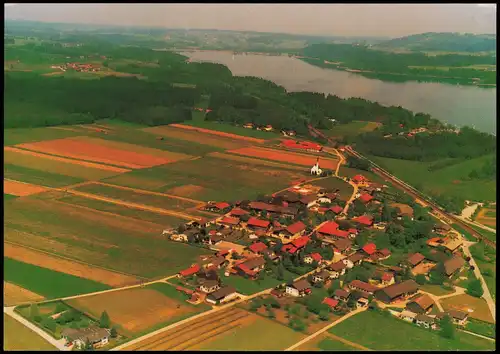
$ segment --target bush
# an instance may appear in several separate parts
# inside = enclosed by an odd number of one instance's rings
[[[479,279],[475,279],[471,281],[470,281],[467,287],[467,294],[471,295],[472,296],[480,298],[483,295],[484,291],[482,287],[482,285]]]
[[[418,274],[415,279],[415,280],[418,284],[423,285],[427,282],[426,278],[424,274]]]
[[[329,319],[329,313],[330,312],[322,310],[324,311],[320,311],[319,316],[319,318],[323,321],[328,321]]]
[[[117,336],[117,332],[116,327],[112,327],[110,331],[110,337],[112,338],[116,338]]]

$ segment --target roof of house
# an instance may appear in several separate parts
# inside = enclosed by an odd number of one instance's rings
[[[346,259],[349,260],[354,263],[359,261],[365,258],[366,257],[362,254],[358,252],[355,252],[347,257]]]
[[[296,215],[298,212],[298,208],[289,206],[287,207],[271,204],[257,201],[255,202],[250,202],[248,205],[249,208],[257,210],[264,210],[270,212],[274,212],[283,214],[287,214]]]
[[[463,320],[465,319],[469,316],[468,313],[456,310],[449,310],[445,312],[442,312],[436,315],[437,318],[442,318],[446,315],[450,315],[451,317],[459,320]]]
[[[236,225],[240,223],[240,220],[237,218],[225,216],[218,222],[225,224],[234,225]]]
[[[442,243],[442,238],[440,237],[434,237],[429,239],[425,242],[429,245],[433,244],[434,243]]]
[[[452,274],[462,267],[465,263],[465,261],[462,257],[458,256],[454,256],[444,262],[443,262],[445,273],[448,276]]]
[[[403,271],[403,268],[396,266],[390,266],[388,269],[396,273],[399,273]]]
[[[248,220],[247,225],[252,226],[266,228],[269,226],[270,222],[266,220],[263,220],[253,217]]]
[[[231,210],[230,215],[235,216],[240,216],[248,214],[249,212],[238,207]]]
[[[403,310],[400,314],[401,317],[405,317],[416,318],[417,314],[413,312],[407,310]]]
[[[227,296],[236,292],[236,290],[234,287],[230,286],[225,286],[212,293],[209,295],[208,296],[216,300],[218,300],[222,299]]]
[[[425,256],[419,253],[414,253],[407,258],[407,262],[412,265],[414,266],[421,262],[425,259]]]
[[[342,238],[343,239],[347,239],[349,237],[350,233],[347,231],[346,231],[339,229],[334,229],[336,230],[332,230],[332,231],[329,235]]]
[[[354,279],[349,285],[352,287],[354,287],[362,290],[368,292],[373,292],[377,290],[378,289],[377,287],[373,285],[362,281],[357,279]]]
[[[314,261],[318,262],[322,260],[322,256],[318,253],[313,253],[309,255]]]
[[[334,231],[337,230],[339,226],[336,222],[332,221],[327,221],[329,222],[325,222],[317,231],[320,233],[322,233],[332,235],[336,232]]]
[[[419,321],[427,323],[432,324],[436,321],[435,320],[433,317],[428,316],[424,314],[417,314],[419,315],[415,316],[416,321]]]
[[[302,236],[292,241],[293,246],[297,248],[301,248],[305,246],[310,240],[311,239],[307,236]]]
[[[336,289],[334,292],[334,296],[337,296],[341,298],[348,298],[350,296],[350,292],[346,290],[342,289]]]
[[[367,181],[367,179],[363,176],[359,174],[357,175],[355,175],[352,179],[357,182]]]
[[[463,244],[462,240],[459,238],[447,238],[443,244],[444,247],[451,251],[453,251],[455,250]]]
[[[388,249],[386,248],[384,249],[376,251],[382,254],[382,256],[386,257],[384,256],[389,256],[391,255],[391,251]]]
[[[230,204],[226,202],[219,202],[214,204],[215,207],[221,210],[230,207]]]
[[[190,276],[196,274],[201,268],[199,264],[195,264],[191,266],[191,267],[181,271],[178,273],[182,276]]]
[[[329,278],[330,274],[329,272],[323,269],[323,270],[320,271],[316,273],[314,273],[314,276],[318,276],[324,279]]]
[[[334,247],[338,249],[339,251],[343,251],[347,250],[352,247],[352,243],[349,239],[343,238],[339,238],[341,239],[334,240],[333,243]]]
[[[279,257],[275,252],[269,249],[266,249],[262,251],[262,255],[264,255],[268,257],[272,260],[273,260]]]
[[[253,244],[248,247],[252,252],[256,253],[260,253],[268,248],[267,247],[263,242],[258,242]]]
[[[355,228],[350,228],[349,227],[348,232],[353,234],[357,234],[360,232]]]
[[[364,225],[372,225],[373,223],[373,217],[367,215],[364,215],[357,217],[352,220],[355,222],[357,222]]]
[[[330,264],[328,268],[333,271],[337,271],[337,272],[342,270],[343,269],[347,267],[340,259],[339,261],[338,261],[334,263]]]
[[[447,231],[451,229],[451,226],[442,222],[437,222],[434,226],[435,229],[441,229]]]
[[[310,288],[311,286],[311,285],[306,279],[303,279],[296,281],[290,285],[299,291],[302,291]]]
[[[293,245],[294,244],[289,243],[285,245],[281,248],[282,253],[283,252],[287,252],[292,254],[296,252],[298,248]]]
[[[328,209],[335,213],[337,214],[343,211],[343,208],[338,205],[336,205]]]
[[[409,302],[408,305],[411,303],[414,303],[418,305],[421,309],[426,311],[428,309],[435,304],[430,296],[423,294],[423,295]]]
[[[337,306],[339,302],[340,301],[327,297],[326,296],[322,302],[322,304],[325,304],[332,308]]]
[[[225,257],[219,256],[217,257],[215,257],[210,260],[209,264],[211,264],[217,267],[226,262],[226,261]]]
[[[110,333],[104,328],[100,328],[95,326],[89,327],[80,329],[66,328],[62,330],[61,335],[68,338],[71,342],[72,341],[79,339],[85,342],[87,339],[92,343],[101,340],[102,338],[109,337]]]
[[[256,257],[248,260],[241,264],[239,266],[244,265],[250,269],[253,269],[257,267],[261,266],[265,264],[265,259],[262,257]]]
[[[300,202],[304,204],[308,204],[317,200],[317,196],[313,194],[312,195],[308,195],[304,196],[300,199]]]
[[[374,197],[369,194],[363,193],[365,194],[360,194],[362,195],[358,198],[364,203],[367,203],[373,199],[373,198]]]
[[[393,299],[403,294],[410,293],[418,291],[419,287],[417,283],[413,280],[410,279],[403,282],[391,285],[377,291],[379,291],[384,293],[391,299]]]
[[[382,274],[381,279],[383,281],[389,281],[394,278],[394,277],[393,273],[386,272]]]
[[[351,292],[350,291],[351,296],[355,299],[366,298],[366,299],[370,297],[370,294],[368,292],[361,290],[355,290]]]
[[[199,285],[207,288],[210,288],[219,285],[219,281],[218,280],[206,279],[208,280],[205,280]]]
[[[302,222],[300,221],[298,221],[288,226],[286,229],[291,235],[301,232],[306,229],[306,225]]]
[[[365,245],[364,245],[362,249],[365,252],[369,255],[371,255],[376,252],[376,245],[374,243],[370,243]]]
[[[412,216],[413,216],[413,207],[412,209],[409,205],[401,203],[391,203],[390,206],[394,208],[398,208],[400,212],[401,215]]]

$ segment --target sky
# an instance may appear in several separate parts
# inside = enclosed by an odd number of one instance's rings
[[[318,35],[396,37],[426,32],[445,32],[496,33],[496,4],[265,4],[132,4],[5,4],[5,18],[37,21],[140,26],[192,29],[212,29],[286,33]]]

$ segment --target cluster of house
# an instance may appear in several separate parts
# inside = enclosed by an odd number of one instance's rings
[[[259,126],[255,125],[252,123],[246,123],[242,126],[245,128],[250,129],[255,129],[261,131],[273,131],[273,127],[271,125]]]
[[[426,294],[422,294],[408,302],[404,310],[399,315],[400,318],[404,320],[425,328],[430,328],[434,330],[438,329],[438,321],[442,319],[445,316],[449,316],[454,324],[462,327],[466,325],[468,318],[468,313],[456,310],[450,310],[445,312],[441,312],[435,315],[430,314],[433,308],[434,304],[433,300]]]
[[[66,346],[73,346],[73,348],[83,349],[88,342],[95,348],[99,348],[104,346],[108,344],[110,336],[110,331],[104,328],[100,328],[94,325],[86,328],[75,329],[71,328],[65,328],[61,333],[62,338],[66,339]]]
[[[62,71],[65,71],[69,69],[72,69],[78,72],[96,72],[101,70],[99,69],[101,69],[99,64],[91,64],[71,63],[68,63],[60,65],[55,65],[51,66],[51,68],[58,69]]]

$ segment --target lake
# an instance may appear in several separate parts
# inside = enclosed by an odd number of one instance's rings
[[[196,61],[207,61],[226,65],[235,76],[251,76],[260,77],[274,82],[282,86],[289,91],[310,91],[336,95],[343,98],[358,97],[389,106],[401,106],[416,113],[421,112],[430,114],[434,118],[458,126],[466,125],[473,126],[478,130],[496,135],[496,88],[482,88],[474,86],[460,86],[438,83],[421,83],[413,81],[402,83],[385,82],[380,80],[367,78],[356,74],[313,66],[298,59],[285,56],[273,56],[249,54],[234,55],[230,52],[220,51],[197,51],[180,53]]]

